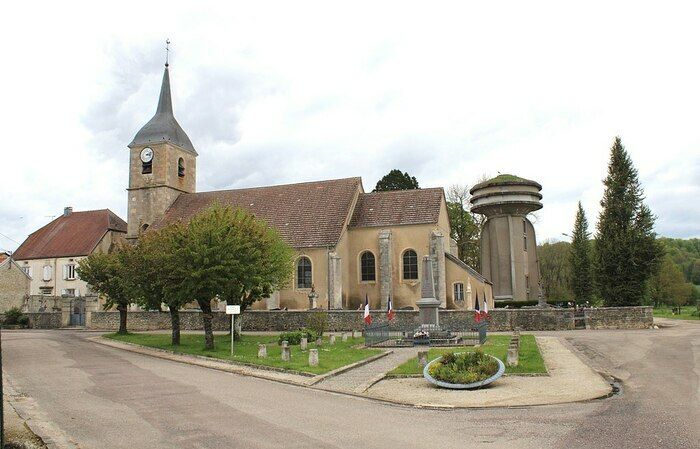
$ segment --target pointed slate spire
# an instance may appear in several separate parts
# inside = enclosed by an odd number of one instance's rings
[[[156,114],[151,119],[135,136],[129,147],[167,142],[174,144],[191,153],[196,156],[197,153],[189,138],[185,132],[174,117],[171,94],[169,71],[169,64],[166,62]]]

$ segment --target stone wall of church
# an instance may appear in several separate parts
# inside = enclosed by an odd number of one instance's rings
[[[550,331],[574,329],[574,312],[570,309],[547,308],[549,309],[497,309],[490,312],[489,327],[490,331],[509,331],[517,329],[525,331]],[[595,329],[644,329],[653,326],[652,307],[621,307],[613,308],[585,309],[586,328]],[[306,326],[309,318],[315,311],[260,311],[248,310],[242,316],[242,327],[244,331],[279,331],[294,330]],[[170,329],[170,318],[167,312],[129,312],[127,322],[128,329],[133,331],[160,330]],[[328,312],[329,331],[334,332],[364,329],[362,311],[338,310]],[[469,328],[475,325],[473,311],[455,310],[440,310],[440,324],[447,329],[460,330]],[[118,312],[92,312],[90,328],[104,330],[117,330],[119,322]],[[417,327],[419,323],[418,311],[410,311],[398,310],[391,326],[399,329]],[[183,330],[202,330],[201,313],[197,311],[181,311],[181,326]],[[224,313],[216,312],[213,321],[214,330],[224,331],[229,329],[230,317]],[[372,312],[375,322],[385,321],[385,312]]]

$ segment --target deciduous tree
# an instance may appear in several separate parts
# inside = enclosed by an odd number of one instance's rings
[[[466,263],[476,269],[480,271],[480,233],[484,218],[483,215],[469,213],[469,201],[471,196],[468,187],[463,185],[453,185],[447,190],[446,195],[448,214],[450,222],[451,236],[457,243],[459,258]]]
[[[134,286],[128,273],[128,262],[134,249],[128,244],[118,245],[112,253],[103,253],[95,252],[80,261],[77,270],[78,275],[89,285],[92,291],[104,296],[105,300],[104,310],[116,307],[119,312],[120,320],[118,334],[127,334],[127,308],[133,302]]]

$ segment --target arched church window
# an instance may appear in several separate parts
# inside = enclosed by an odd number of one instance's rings
[[[360,260],[361,268],[361,281],[376,281],[375,258],[373,253],[369,251],[366,251],[361,254]]]
[[[150,226],[146,223],[145,223],[141,225],[140,230],[141,233],[145,232],[148,228]]]
[[[417,255],[415,251],[411,249],[405,251],[402,258],[403,260],[403,278],[407,280],[418,280],[418,262]]]
[[[184,160],[183,158],[179,158],[178,161],[178,176],[180,177],[184,177],[185,175],[185,167]]]
[[[297,261],[297,288],[312,288],[312,267],[310,259],[308,257],[302,256]]]
[[[453,297],[455,302],[460,302],[460,303],[464,302],[464,285],[465,284],[457,282],[459,283],[454,283],[454,293]]]

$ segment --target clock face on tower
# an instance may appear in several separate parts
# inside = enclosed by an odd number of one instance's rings
[[[152,149],[148,147],[146,147],[141,151],[140,156],[141,161],[145,163],[151,162],[154,154]]]

